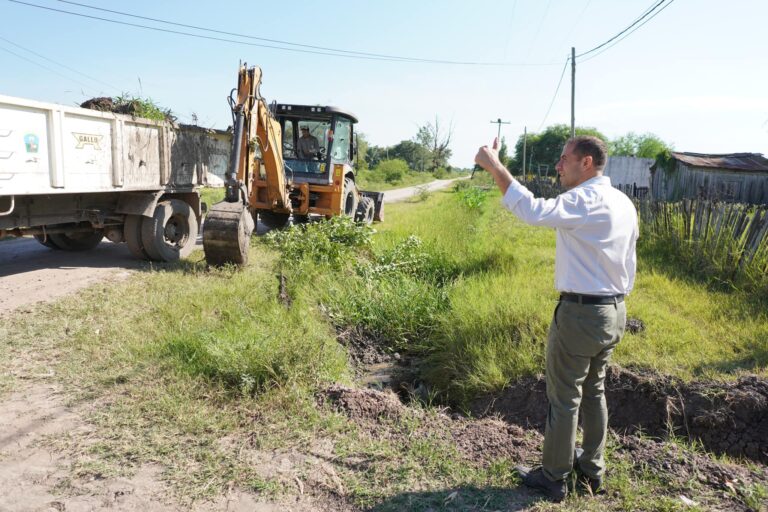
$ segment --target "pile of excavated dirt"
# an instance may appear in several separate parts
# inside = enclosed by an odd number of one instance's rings
[[[110,97],[94,97],[80,104],[80,107],[105,112],[113,112],[113,113],[129,115],[136,117],[141,117],[142,107],[139,101],[133,100],[116,102]],[[176,118],[168,111],[164,113],[166,120],[173,122]]]
[[[417,436],[442,438],[447,442],[455,445],[464,460],[484,467],[497,459],[508,459],[515,463],[538,460],[542,437],[538,432],[527,432],[522,428],[494,418],[472,419],[457,414],[433,413],[428,417],[426,411],[403,404],[394,392],[355,388],[335,385],[320,392],[317,400],[322,404],[327,404],[348,417],[376,438],[395,439],[404,435],[411,438]],[[425,419],[415,431],[402,432],[395,420],[414,418]]]
[[[404,442],[423,436],[437,437],[455,445],[461,458],[469,463],[487,467],[491,462],[506,459],[513,465],[521,462],[536,463],[540,461],[540,449],[543,438],[537,430],[527,430],[518,425],[495,418],[473,419],[456,414],[432,413],[403,404],[394,392],[333,385],[318,394],[318,402],[327,405],[346,415],[374,438],[400,439]],[[706,506],[717,504],[718,510],[753,511],[747,503],[754,502],[755,486],[768,481],[768,468],[759,465],[741,466],[716,461],[703,454],[683,449],[674,443],[631,435],[617,435],[616,440],[618,445],[612,456],[619,460],[628,461],[639,475],[649,470],[665,482],[666,486],[682,495],[705,500]],[[414,433],[413,429],[402,430],[396,421],[409,417],[424,419]],[[540,400],[535,406],[543,406]]]
[[[676,435],[700,441],[707,450],[768,463],[768,380],[754,376],[743,377],[732,383],[693,382],[687,383],[653,372],[624,369],[614,366],[609,369],[606,379],[606,395],[610,408],[609,426],[618,432],[629,433],[640,431],[653,436],[665,436],[671,427]],[[483,397],[473,403],[471,410],[475,416],[498,415],[508,422],[542,431],[546,417],[546,394],[544,377],[528,377],[514,383],[498,393]]]
[[[705,455],[683,450],[677,444],[633,436],[619,436],[620,449],[615,452],[616,457],[630,461],[637,470],[649,469],[661,477],[681,494],[686,496],[691,490],[692,484],[697,482],[728,503],[728,511],[755,511],[748,503],[756,485],[764,485],[768,478],[768,468],[754,465],[750,468],[714,461]]]

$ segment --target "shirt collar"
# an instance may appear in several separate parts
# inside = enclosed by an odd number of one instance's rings
[[[611,186],[611,181],[609,176],[603,175],[598,175],[578,185],[573,188],[583,187],[591,185],[604,186]]]

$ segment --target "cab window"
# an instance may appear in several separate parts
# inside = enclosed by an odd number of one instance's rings
[[[352,123],[350,120],[342,118],[338,118],[335,125],[335,131],[333,139],[332,159],[338,161],[342,161],[346,162],[351,160],[352,134]]]

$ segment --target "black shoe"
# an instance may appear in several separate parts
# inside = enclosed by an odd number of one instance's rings
[[[605,492],[603,485],[603,479],[600,477],[594,478],[584,474],[579,465],[579,457],[583,454],[584,450],[580,448],[575,448],[574,453],[574,463],[573,467],[577,474],[577,483],[580,487],[589,492],[593,495],[604,494]]]
[[[565,480],[555,481],[549,480],[543,472],[543,468],[539,468],[532,470],[524,466],[516,466],[515,469],[520,476],[524,485],[528,487],[542,491],[549,499],[555,502],[559,502],[563,500],[567,493],[567,486]]]

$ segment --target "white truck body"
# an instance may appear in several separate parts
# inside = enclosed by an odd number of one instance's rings
[[[176,125],[112,113],[46,103],[0,95],[0,239],[5,234],[45,236],[49,233],[67,234],[84,233],[90,227],[116,242],[131,241],[129,235],[142,237],[141,221],[134,229],[140,234],[122,232],[129,216],[145,217],[150,222],[161,202],[174,203],[177,211],[186,203],[199,226],[200,213],[198,186],[208,183],[208,176],[223,176],[229,164],[231,137],[225,132]],[[132,252],[158,260],[138,246],[134,238]],[[179,219],[188,213],[175,213]]]

